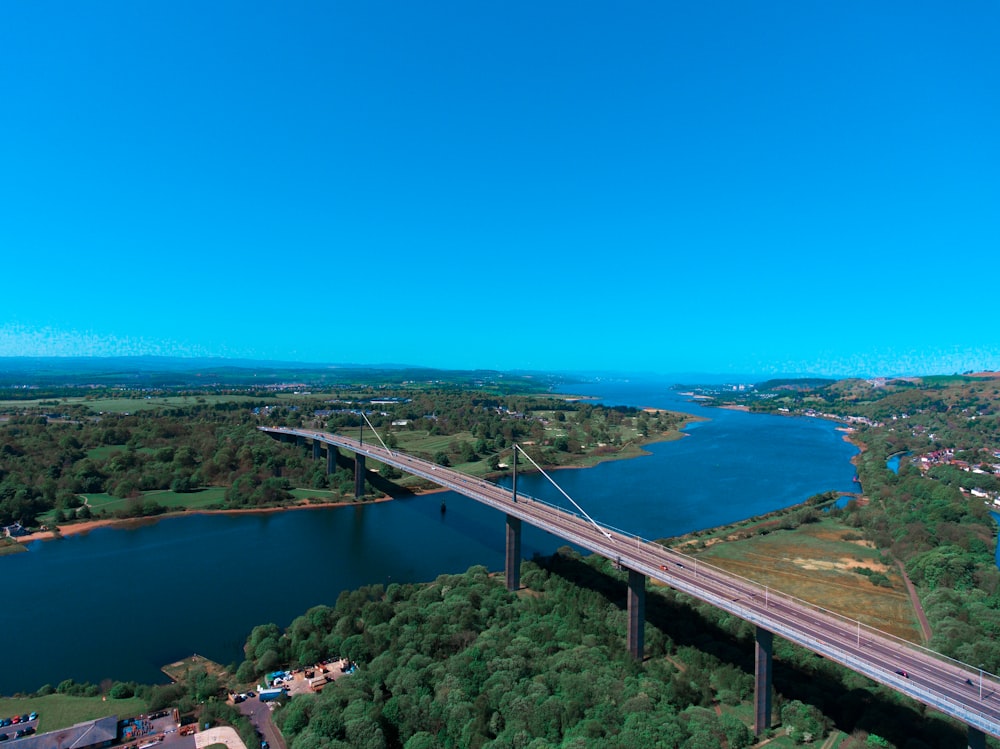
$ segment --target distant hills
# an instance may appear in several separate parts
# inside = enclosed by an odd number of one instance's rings
[[[74,385],[118,385],[135,387],[229,385],[269,384],[287,381],[298,381],[304,384],[330,384],[362,381],[387,384],[440,380],[459,383],[508,378],[551,384],[555,382],[620,381],[712,384],[760,382],[764,377],[747,374],[722,374],[703,372],[654,373],[648,372],[633,373],[591,370],[583,371],[536,371],[516,369],[507,371],[491,369],[456,370],[391,363],[370,364],[305,362],[214,357],[142,356],[81,357],[0,357],[0,387]],[[783,376],[784,381],[828,379],[807,374]]]

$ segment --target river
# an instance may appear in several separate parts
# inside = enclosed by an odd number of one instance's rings
[[[263,514],[170,517],[132,528],[110,527],[56,541],[31,543],[30,552],[0,557],[5,596],[0,694],[29,691],[67,679],[97,682],[106,678],[162,684],[161,666],[195,652],[226,664],[242,661],[242,646],[252,626],[273,621],[283,627],[313,604],[333,604],[341,591],[372,583],[425,581],[479,564],[498,571],[503,567],[504,517],[452,492],[375,504]],[[669,537],[730,522],[795,504],[823,491],[856,491],[850,459],[858,452],[830,422],[806,418],[759,415],[698,406],[660,382],[606,382],[570,387],[567,392],[596,395],[604,403],[666,408],[710,418],[690,425],[684,439],[651,445],[647,456],[550,474],[595,520],[647,538]],[[524,527],[523,556],[554,551],[564,542],[536,529]],[[519,492],[568,505],[543,476],[519,476]]]

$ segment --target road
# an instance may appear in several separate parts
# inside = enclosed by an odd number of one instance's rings
[[[407,454],[330,433],[305,429],[259,427],[272,435],[288,434],[315,440],[361,454],[418,476],[494,508],[713,605],[828,658],[995,737],[1000,738],[1000,682],[997,677],[816,606],[788,596],[651,542],[521,494],[515,497],[511,490]]]

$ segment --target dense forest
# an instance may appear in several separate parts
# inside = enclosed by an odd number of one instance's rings
[[[292,749],[468,747],[472,749],[572,747],[676,747],[682,749],[738,749],[755,743],[747,726],[753,689],[753,627],[674,591],[658,588],[647,597],[646,658],[640,665],[628,656],[624,644],[626,624],[624,574],[596,556],[583,559],[569,549],[523,564],[523,589],[514,595],[483,568],[473,568],[463,575],[444,575],[431,584],[371,586],[343,593],[333,607],[315,607],[293,621],[284,632],[273,624],[257,626],[248,639],[237,677],[246,684],[281,664],[306,667],[331,654],[347,656],[361,665],[356,674],[339,679],[318,694],[296,696],[276,712],[276,720]],[[850,735],[840,747],[889,746],[912,748],[964,746],[964,730],[846,670],[788,644],[777,642],[774,713],[782,731],[798,744],[819,742],[833,726]]]

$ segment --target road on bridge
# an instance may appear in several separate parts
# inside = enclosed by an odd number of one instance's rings
[[[533,525],[728,612],[835,661],[1000,739],[1000,682],[981,671],[819,607],[785,595],[649,541],[597,524],[592,520],[487,481],[410,455],[327,432],[296,428],[260,427],[261,431],[303,437],[345,449],[414,474]]]

